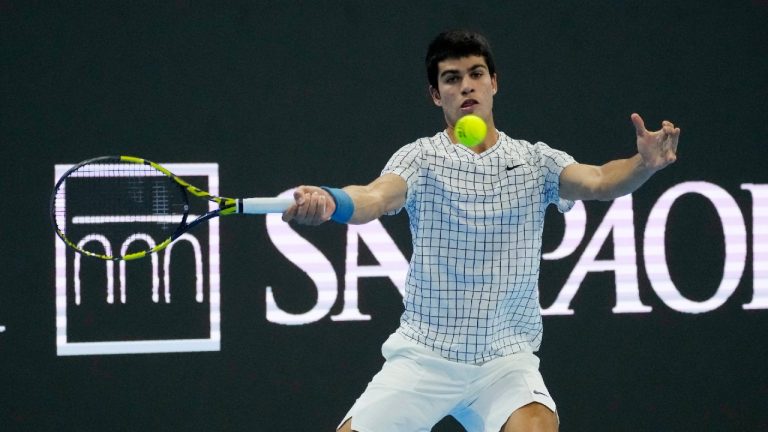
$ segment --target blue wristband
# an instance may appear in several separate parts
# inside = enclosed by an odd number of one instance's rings
[[[331,220],[340,223],[348,223],[354,213],[355,207],[353,202],[348,193],[341,189],[322,186],[321,188],[328,192],[334,199],[336,206],[334,213],[331,216]]]

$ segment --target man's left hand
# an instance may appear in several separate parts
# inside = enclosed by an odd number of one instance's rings
[[[662,128],[657,131],[648,131],[645,127],[643,120],[638,113],[631,114],[631,119],[635,127],[637,136],[637,149],[646,167],[655,171],[659,170],[675,162],[677,158],[677,149],[680,132],[680,129],[675,127],[674,124],[666,120],[662,122]]]

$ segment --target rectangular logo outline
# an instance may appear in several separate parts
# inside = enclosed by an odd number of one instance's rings
[[[67,288],[66,257],[67,247],[54,233],[55,249],[56,327],[56,336],[57,356],[128,354],[186,352],[220,351],[220,277],[219,224],[218,218],[212,218],[207,222],[209,226],[209,300],[210,306],[209,317],[210,331],[209,338],[193,339],[144,340],[89,342],[69,342],[67,330]],[[204,175],[208,176],[208,191],[213,195],[219,195],[218,163],[161,163],[166,169],[179,176]],[[55,164],[54,184],[69,169],[74,165],[71,164]],[[213,210],[217,204],[210,202],[208,207]]]

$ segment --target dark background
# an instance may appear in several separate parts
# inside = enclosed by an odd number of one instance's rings
[[[222,193],[233,196],[270,196],[300,184],[340,185],[369,182],[399,146],[442,129],[441,113],[429,101],[422,57],[431,38],[446,27],[469,27],[486,33],[496,52],[500,87],[495,106],[496,126],[516,138],[544,141],[589,164],[633,154],[632,111],[642,114],[650,128],[669,118],[683,129],[678,163],[653,178],[634,198],[639,252],[647,213],[662,191],[684,181],[708,181],[720,185],[736,198],[747,222],[750,251],[742,282],[732,297],[717,310],[702,314],[677,313],[659,300],[639,267],[641,299],[654,310],[644,314],[611,314],[615,292],[612,272],[589,275],[571,304],[574,316],[546,316],[541,369],[559,407],[563,431],[768,430],[768,310],[743,310],[752,297],[751,195],[740,184],[768,182],[765,167],[768,132],[768,3],[763,0],[708,2],[574,2],[338,1],[294,2],[249,1],[218,4],[190,2],[24,2],[0,0],[0,155],[6,166],[0,173],[4,192],[0,308],[0,398],[0,430],[332,430],[381,364],[380,344],[397,325],[402,299],[387,278],[360,281],[360,308],[372,321],[336,323],[328,318],[307,326],[279,326],[265,320],[265,286],[273,286],[281,304],[299,311],[312,305],[310,280],[277,253],[267,237],[263,217],[222,219],[221,352],[59,357],[55,356],[54,242],[46,211],[55,166],[105,154],[133,154],[160,162],[219,162]],[[680,289],[689,298],[703,300],[712,296],[722,276],[723,235],[710,202],[689,198],[670,220],[666,255]],[[339,275],[343,272],[344,226],[331,225],[300,231],[331,258]],[[542,301],[553,300],[576,260],[566,259],[543,266]],[[402,215],[382,220],[405,254],[410,252],[406,217]],[[587,239],[610,204],[590,202]],[[558,218],[551,214],[544,251],[558,243]],[[461,431],[449,418],[435,427],[436,431]]]

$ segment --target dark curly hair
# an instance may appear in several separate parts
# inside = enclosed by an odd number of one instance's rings
[[[449,30],[439,34],[429,45],[425,61],[429,83],[432,87],[437,88],[438,63],[446,59],[460,58],[475,55],[484,57],[490,74],[495,74],[495,64],[491,48],[487,39],[482,35],[476,32],[468,30]]]

